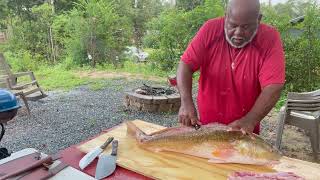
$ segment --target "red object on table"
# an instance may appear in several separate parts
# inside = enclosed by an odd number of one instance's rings
[[[107,132],[105,130],[104,132],[96,136],[78,144],[79,145],[74,145],[70,147],[59,152],[62,158],[60,160],[65,163],[76,169],[77,169],[93,177],[95,177],[95,172],[98,159],[97,158],[88,166],[82,171],[79,166],[79,162],[81,158],[86,154],[82,152],[76,147],[84,143],[89,141],[94,138],[103,134]],[[118,166],[117,165],[115,172],[111,175],[108,177],[103,179],[118,180],[150,180],[152,179],[137,173]]]

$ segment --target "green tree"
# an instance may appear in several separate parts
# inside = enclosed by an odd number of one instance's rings
[[[179,62],[180,57],[185,50],[188,44],[202,25],[206,21],[211,18],[223,15],[223,8],[222,3],[214,0],[208,0],[202,5],[197,7],[190,11],[181,10],[177,9],[170,9],[164,12],[157,18],[156,18],[149,23],[149,34],[145,37],[146,46],[148,45],[154,48],[158,48],[151,56],[155,65],[165,70],[169,71],[175,68],[177,63]]]
[[[146,33],[147,29],[147,22],[148,22],[153,18],[158,16],[162,10],[162,5],[160,0],[137,0],[135,4],[134,3],[133,13],[131,17],[131,20],[133,25],[134,33],[133,32],[134,38],[134,43],[136,47],[140,48],[142,45],[143,38]]]
[[[131,31],[129,19],[125,16],[121,16],[116,13],[114,3],[102,0],[79,0],[79,2],[73,10],[69,14],[70,18],[66,26],[69,37],[66,42],[66,46],[68,53],[77,64],[86,64],[90,63],[94,68],[97,63],[111,63],[116,66],[120,64],[121,55],[127,45],[128,45]]]
[[[33,19],[25,20],[17,16],[12,17],[12,21],[11,25],[14,30],[13,35],[10,37],[9,42],[10,50],[15,51],[21,51],[19,50],[30,52],[31,56],[35,56],[39,55],[46,59],[51,60],[51,47],[49,39],[49,29],[51,24],[53,20],[53,16],[51,12],[52,7],[46,3],[41,5],[32,7],[30,11]]]
[[[320,76],[319,72],[320,66],[320,19],[318,18],[320,14],[319,6],[315,3],[300,4],[296,1],[290,1],[287,3],[281,5],[282,9],[279,9],[279,6],[271,7],[263,7],[264,22],[265,22],[274,26],[280,31],[285,51],[286,61],[286,91],[308,91],[319,88],[320,84]],[[292,24],[289,21],[299,15],[304,15],[303,22],[299,22]]]
[[[7,28],[7,24],[6,26],[7,23],[6,20],[9,14],[9,10],[7,6],[7,2],[5,1],[0,1],[0,30],[6,29]]]
[[[32,20],[34,17],[32,12],[32,8],[35,6],[43,4],[46,1],[44,0],[6,0],[7,2],[7,6],[10,11],[13,15],[15,15],[24,20]]]
[[[179,8],[189,11],[192,10],[198,6],[199,6],[204,4],[204,0],[177,0],[176,2],[176,6]]]
[[[78,1],[79,0],[48,0],[54,2],[54,5],[55,11],[58,15],[59,14],[66,12],[72,9]]]

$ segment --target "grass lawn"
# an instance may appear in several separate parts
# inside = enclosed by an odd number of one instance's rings
[[[137,64],[130,62],[126,62],[122,68],[118,68],[116,69],[112,66],[99,66],[95,69],[87,67],[81,68],[76,68],[71,70],[67,70],[61,66],[41,66],[38,70],[34,71],[36,78],[40,84],[43,89],[48,90],[54,90],[58,89],[67,91],[78,86],[84,85],[88,85],[93,90],[98,90],[102,89],[107,86],[109,86],[111,82],[108,82],[107,79],[121,78],[138,79],[149,79],[157,81],[162,83],[166,82],[166,78],[169,74],[159,70],[156,70],[147,64]]]
[[[170,75],[174,74],[174,72],[170,73],[165,72],[158,69],[149,64],[139,63],[135,63],[128,61],[124,63],[123,67],[115,69],[112,65],[99,66],[94,69],[90,67],[76,68],[68,70],[61,65],[51,66],[41,66],[36,70],[34,72],[35,75],[42,88],[47,91],[50,90],[62,90],[67,91],[79,86],[84,85],[88,85],[91,90],[97,91],[102,89],[108,86],[113,86],[119,90],[124,88],[119,85],[112,85],[111,80],[115,78],[149,79],[154,80],[164,83],[166,82],[166,77]],[[276,103],[276,109],[278,110],[284,105],[286,98],[286,93],[282,93],[280,100]],[[196,86],[197,80],[199,77],[199,72],[194,77],[194,83]]]

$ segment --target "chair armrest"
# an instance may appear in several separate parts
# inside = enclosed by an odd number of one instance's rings
[[[295,94],[306,95],[319,96],[320,94],[320,89],[317,90],[308,92],[294,93]]]
[[[10,89],[19,90],[20,90],[26,87],[27,86],[32,85],[36,85],[37,83],[37,82],[34,75],[32,71],[28,71],[30,72],[25,72],[15,73],[11,76],[6,79],[8,86]],[[17,81],[18,77],[27,76],[28,74],[31,80],[32,81],[22,85],[18,85],[16,84],[18,80]]]
[[[313,112],[313,116],[316,118],[320,118],[320,110]]]
[[[288,99],[288,101],[286,102],[291,103],[311,103],[315,104],[320,103],[320,99],[306,99],[300,100],[292,99]]]
[[[317,111],[312,112],[308,111],[297,111],[293,110],[292,112],[291,110],[291,115],[302,118],[309,119],[318,119],[320,116],[320,112],[319,110]]]
[[[296,100],[316,100],[316,99],[320,100],[320,90],[315,90],[317,91],[307,92],[298,93],[294,92],[289,92],[287,97],[289,98],[287,99]]]
[[[13,77],[16,78],[23,76],[29,75],[32,80],[35,80],[35,77],[32,71],[27,71],[29,72],[23,72],[15,73],[14,72]]]
[[[11,86],[11,89],[16,90],[20,90],[25,88],[31,85],[37,85],[37,81],[33,81],[29,83],[27,83],[20,85]]]

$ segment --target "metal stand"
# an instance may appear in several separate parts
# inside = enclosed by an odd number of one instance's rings
[[[0,148],[0,160],[10,156],[11,155],[6,148]],[[0,141],[0,143],[4,135],[5,131],[4,125],[1,123],[0,123],[2,130],[1,128]]]

